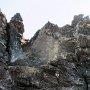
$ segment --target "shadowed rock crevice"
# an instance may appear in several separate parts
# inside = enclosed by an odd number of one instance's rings
[[[8,22],[7,25],[6,29],[7,35],[7,40],[6,47],[6,51],[8,54],[8,62],[6,63],[10,63],[11,58],[10,49],[10,44],[9,46],[10,42],[10,33],[9,29],[10,27]]]
[[[86,90],[89,90],[88,85],[87,78],[85,76],[84,78],[86,86]]]

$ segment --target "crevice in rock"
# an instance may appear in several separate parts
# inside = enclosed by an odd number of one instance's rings
[[[87,79],[85,76],[83,77],[85,82],[86,90],[90,90],[88,88],[88,84]]]
[[[27,83],[20,82],[16,82],[16,86],[18,86],[20,88],[30,88],[37,89],[41,89],[41,87],[36,85],[37,84],[32,84],[30,81],[27,85]]]
[[[9,24],[8,22],[7,24],[6,31],[7,35],[7,39],[6,46],[6,51],[8,54],[8,62],[7,62],[9,65],[11,56],[10,53],[10,44],[9,46],[10,42],[10,34],[9,27],[10,29]]]

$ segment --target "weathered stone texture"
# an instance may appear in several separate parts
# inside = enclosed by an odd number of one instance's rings
[[[5,16],[1,11],[0,13],[0,90],[90,90],[90,20],[88,16],[84,17],[82,14],[74,16],[74,18],[71,25],[66,25],[62,27],[58,27],[58,26],[49,22],[44,25],[41,29],[37,31],[35,35],[30,39],[32,40],[27,40],[23,38],[24,29],[23,20],[20,14],[16,13],[11,19],[9,23],[7,21]]]

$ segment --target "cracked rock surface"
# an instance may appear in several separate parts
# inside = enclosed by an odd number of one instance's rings
[[[62,27],[58,27],[57,25],[50,23],[52,22],[47,22],[41,29],[37,31],[33,37],[29,40],[23,38],[24,28],[23,20],[20,14],[21,13],[17,13],[11,18],[10,22],[7,22],[7,20],[5,16],[1,11],[0,14],[0,90],[90,90],[90,19],[88,16],[84,17],[83,14],[75,15],[72,21],[71,25],[68,24]]]

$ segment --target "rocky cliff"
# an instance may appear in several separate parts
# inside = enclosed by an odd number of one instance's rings
[[[49,22],[44,25],[41,29],[37,31],[35,35],[29,40],[24,39],[23,37],[24,29],[23,20],[20,14],[18,13],[17,13],[11,18],[10,22],[7,22],[7,20],[5,16],[1,11],[0,13],[0,90],[90,90],[90,19],[87,15],[85,18],[82,14],[78,15],[75,15],[72,21],[71,25],[66,25],[62,27],[58,27],[58,26]]]

